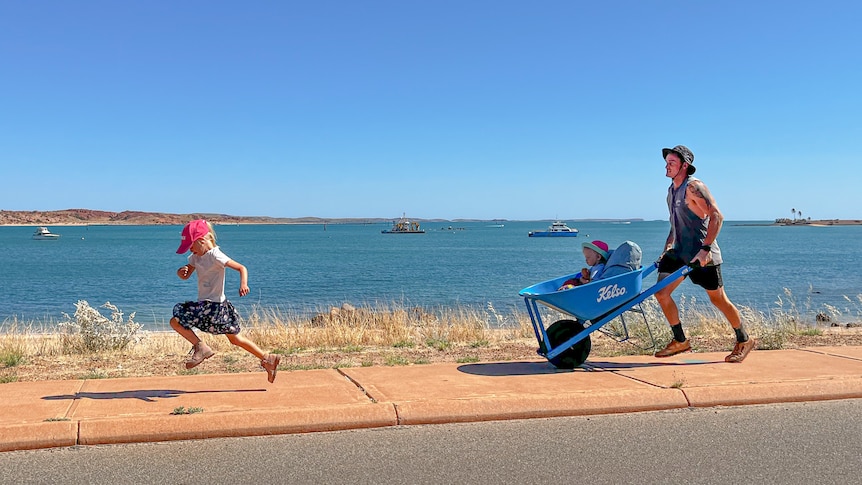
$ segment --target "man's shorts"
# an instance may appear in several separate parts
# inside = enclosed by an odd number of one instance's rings
[[[190,301],[176,304],[173,310],[173,316],[177,318],[181,326],[187,329],[197,328],[203,331],[213,334],[238,334],[240,330],[239,315],[233,305],[227,299],[222,303],[204,300],[205,301]]]
[[[711,265],[704,267],[697,266],[692,269],[688,276],[694,284],[700,286],[709,291],[716,290],[723,286],[723,282],[721,274],[720,264],[718,265]],[[674,254],[670,252],[664,255],[659,262],[658,271],[660,275],[664,274],[666,275],[674,272],[685,265],[687,263]]]

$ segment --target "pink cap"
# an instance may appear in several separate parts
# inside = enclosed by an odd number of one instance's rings
[[[595,251],[604,258],[607,259],[609,256],[609,246],[604,242],[600,240],[595,240],[591,242],[586,242],[582,243],[582,247],[591,249]]]
[[[191,221],[185,225],[182,231],[182,240],[180,245],[176,252],[178,254],[182,254],[188,251],[192,244],[197,240],[206,236],[209,232],[209,228],[205,220],[201,219]]]

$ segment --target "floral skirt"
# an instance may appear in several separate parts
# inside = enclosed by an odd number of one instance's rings
[[[187,329],[197,328],[203,331],[213,334],[238,334],[240,330],[239,316],[234,306],[227,299],[223,302],[205,301],[190,301],[176,304],[173,309],[173,316],[178,319],[180,325]]]

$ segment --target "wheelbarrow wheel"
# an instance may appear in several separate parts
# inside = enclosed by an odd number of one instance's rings
[[[562,369],[572,369],[579,366],[585,362],[591,350],[591,341],[588,334],[585,338],[573,345],[568,349],[552,359],[548,360],[556,367]],[[576,320],[564,319],[556,322],[549,326],[546,330],[551,348],[555,348],[560,344],[571,338],[584,329],[584,326]]]

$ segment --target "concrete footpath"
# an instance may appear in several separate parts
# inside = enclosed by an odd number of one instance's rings
[[[692,407],[728,406],[799,401],[862,398],[862,347],[815,347],[795,350],[753,351],[743,364],[725,364],[723,353],[687,353],[663,360],[644,355],[593,359],[574,371],[558,371],[545,360],[464,364],[443,364],[294,371],[280,371],[274,385],[267,382],[265,372],[233,374],[6,383],[0,384],[3,411],[0,415],[0,451],[71,446],[298,433],[405,425],[621,413]]]

